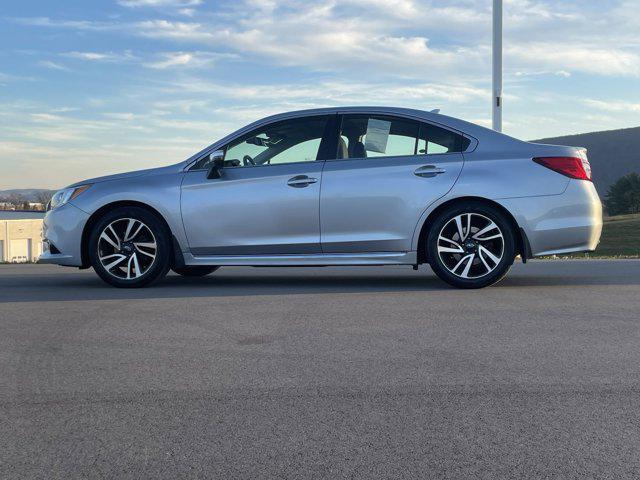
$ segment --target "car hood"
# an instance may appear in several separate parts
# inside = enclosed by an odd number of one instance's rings
[[[160,167],[116,174],[92,178],[77,182],[69,186],[74,187],[86,184],[93,184],[116,180],[124,179],[153,174],[159,173],[167,171],[175,166],[170,167]]]

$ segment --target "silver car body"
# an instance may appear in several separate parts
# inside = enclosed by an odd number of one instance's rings
[[[44,221],[44,236],[56,251],[45,250],[40,261],[79,267],[88,267],[86,248],[88,228],[95,217],[117,205],[136,203],[148,206],[164,218],[173,235],[175,248],[185,265],[347,265],[416,264],[422,262],[421,232],[428,227],[430,215],[444,204],[466,198],[480,198],[503,207],[517,223],[521,236],[520,252],[524,259],[538,256],[594,250],[599,242],[602,226],[602,206],[592,182],[568,178],[533,162],[533,157],[576,156],[584,149],[528,143],[465,121],[434,113],[409,109],[384,107],[347,107],[300,111],[271,116],[244,127],[176,165],[85,180],[74,185],[93,184],[90,188],[73,200],[48,212]],[[258,127],[282,120],[310,116],[353,113],[376,114],[413,119],[461,133],[471,142],[465,152],[459,153],[359,159],[342,159],[241,168],[228,168],[221,179],[207,179],[207,170],[195,170],[191,167],[200,158],[223,147],[234,139]],[[305,175],[316,182],[295,189],[287,182]],[[416,171],[422,168],[439,170],[439,176],[417,176]]]

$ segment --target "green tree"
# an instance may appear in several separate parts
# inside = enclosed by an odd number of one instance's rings
[[[625,214],[640,213],[640,176],[636,173],[630,173],[617,180],[609,189],[606,196],[606,209],[610,215],[620,215]]]

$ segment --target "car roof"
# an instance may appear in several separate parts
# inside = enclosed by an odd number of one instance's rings
[[[332,107],[299,110],[280,113],[263,118],[256,123],[270,122],[282,119],[292,118],[305,116],[329,114],[344,113],[373,113],[414,117],[422,119],[444,124],[453,124],[460,120],[454,118],[432,112],[421,110],[401,107],[381,106],[338,106]]]

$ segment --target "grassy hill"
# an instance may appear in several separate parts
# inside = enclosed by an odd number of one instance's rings
[[[584,147],[588,148],[588,155],[593,171],[594,182],[598,191],[603,199],[606,194],[609,186],[622,176],[632,172],[640,173],[640,127],[626,129],[588,133],[583,134],[536,140],[533,142],[552,144]]]
[[[640,213],[633,215],[624,215],[613,217],[605,218],[601,242],[594,255],[611,256],[640,256]]]

